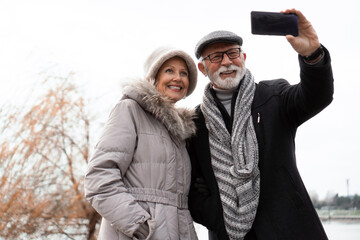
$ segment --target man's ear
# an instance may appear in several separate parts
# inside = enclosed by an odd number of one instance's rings
[[[243,53],[244,58],[244,62],[246,59],[246,53]]]
[[[205,75],[203,76],[207,76],[207,74],[205,70],[205,68],[202,62],[199,62],[198,65],[198,69]]]

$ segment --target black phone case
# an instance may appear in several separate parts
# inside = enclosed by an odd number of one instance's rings
[[[251,30],[252,34],[265,35],[279,35],[283,36],[288,35],[298,36],[298,17],[294,14],[288,14],[272,12],[267,12],[251,11]]]

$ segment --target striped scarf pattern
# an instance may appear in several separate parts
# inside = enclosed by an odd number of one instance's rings
[[[235,104],[232,131],[231,136],[226,128],[223,118],[210,91],[211,83],[206,86],[203,101],[201,105],[201,109],[204,115],[206,125],[209,132],[209,141],[211,157],[211,162],[218,185],[223,209],[223,214],[226,230],[231,240],[234,239],[240,240],[244,238],[247,233],[251,228],[254,221],[258,204],[260,191],[260,173],[258,167],[258,145],[251,114],[251,107],[255,91],[255,84],[253,76],[249,70],[246,70],[245,76],[240,83],[239,92]]]

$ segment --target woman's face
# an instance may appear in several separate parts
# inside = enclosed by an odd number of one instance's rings
[[[173,57],[164,62],[158,71],[156,78],[156,87],[158,91],[172,100],[176,102],[186,96],[189,84],[189,74],[187,66],[185,62],[182,58],[178,57]]]

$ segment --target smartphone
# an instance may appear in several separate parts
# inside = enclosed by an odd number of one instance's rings
[[[289,35],[298,36],[298,19],[297,15],[293,14],[287,14],[283,13],[271,12],[251,11],[251,30],[252,34],[265,35],[278,35],[282,36]]]

